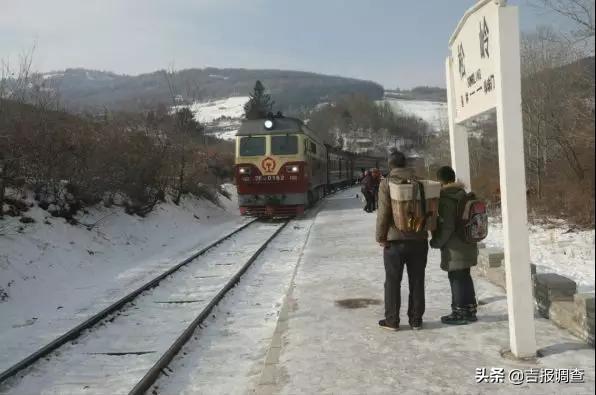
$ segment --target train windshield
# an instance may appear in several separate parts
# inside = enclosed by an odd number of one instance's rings
[[[271,153],[275,155],[292,155],[298,153],[298,141],[297,136],[271,136]]]
[[[240,145],[239,152],[240,156],[255,156],[264,155],[266,148],[265,141],[265,137],[244,137],[240,139]]]

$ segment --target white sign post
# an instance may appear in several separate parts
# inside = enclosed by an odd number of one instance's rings
[[[460,180],[470,186],[469,154],[466,130],[462,123],[485,112],[496,109],[497,121],[501,201],[503,227],[510,344],[512,354],[519,358],[535,357],[536,349],[533,302],[527,226],[526,194],[521,103],[521,84],[518,12],[517,7],[506,6],[505,0],[480,0],[465,13],[449,42],[450,55],[446,62],[451,155],[453,166]]]

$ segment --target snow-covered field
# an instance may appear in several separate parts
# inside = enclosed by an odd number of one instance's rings
[[[223,99],[205,102],[197,102],[190,105],[190,109],[194,113],[197,120],[202,123],[210,123],[222,117],[241,118],[244,113],[244,106],[249,99],[249,96],[238,96],[236,97],[231,97]]]
[[[241,120],[244,114],[244,106],[249,99],[249,96],[236,96],[223,99],[215,100],[204,102],[196,102],[188,106],[194,114],[195,119],[206,126],[206,132],[218,138],[225,140],[234,140],[236,133],[240,126]]]
[[[569,226],[565,226],[563,221],[552,225],[531,225],[529,229],[531,261],[537,265],[537,273],[549,272],[563,275],[576,281],[579,292],[593,292],[595,288],[595,272],[594,268],[595,258],[594,240],[595,242],[595,230],[569,231]],[[503,234],[501,223],[492,221],[486,243],[487,247],[502,247]]]
[[[21,224],[16,217],[0,220],[0,287],[6,294],[0,305],[0,371],[4,369],[124,295],[165,270],[194,251],[228,233],[246,220],[238,216],[233,185],[223,186],[232,193],[232,201],[220,196],[221,208],[206,200],[184,199],[180,206],[169,203],[161,204],[145,218],[125,214],[121,208],[94,208],[77,218],[84,224],[98,223],[90,232],[83,227],[67,224],[64,219],[51,217],[47,212],[35,206],[26,214],[37,221],[32,224]]]
[[[388,98],[383,100],[390,104],[395,111],[411,114],[423,119],[425,121],[429,123],[434,130],[438,130],[446,125],[441,125],[442,122],[447,119],[447,103],[426,101],[410,100],[405,100]]]

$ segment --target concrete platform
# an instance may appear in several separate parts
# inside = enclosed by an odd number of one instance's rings
[[[535,362],[519,362],[502,357],[501,352],[509,347],[506,294],[499,288],[479,278],[474,278],[480,305],[478,314],[479,322],[465,326],[450,326],[440,323],[440,316],[448,313],[450,306],[450,292],[446,273],[439,269],[439,252],[431,250],[426,274],[426,308],[424,330],[412,331],[406,324],[397,333],[379,329],[377,321],[383,317],[383,291],[384,273],[381,248],[374,242],[374,226],[376,214],[365,214],[356,196],[357,190],[352,188],[325,201],[315,221],[280,318],[256,393],[311,394],[416,394],[439,393],[478,394],[483,393],[590,394],[594,392],[594,349],[544,318],[536,317],[536,333],[541,355]],[[556,369],[558,381],[565,380],[565,370],[583,369],[583,383],[540,383],[539,374],[549,379],[552,372],[547,369]],[[504,369],[503,383],[477,382],[477,369],[484,369],[490,380],[500,381],[498,371],[491,372],[492,368]],[[519,369],[525,375],[522,384],[515,384],[508,378],[511,369]],[[402,300],[407,300],[407,278],[402,285]],[[406,306],[402,304],[401,321],[407,323]]]

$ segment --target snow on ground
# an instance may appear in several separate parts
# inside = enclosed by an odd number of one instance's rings
[[[171,275],[157,286],[140,295],[116,314],[106,319],[105,325],[98,325],[87,331],[72,344],[66,345],[53,354],[21,373],[18,377],[8,381],[4,387],[0,387],[0,394],[58,394],[62,395],[95,394],[127,394],[176,339],[201,312],[246,262],[282,224],[276,223],[256,222],[219,244]],[[178,394],[178,391],[165,391],[164,394]],[[111,353],[124,353],[124,355],[108,355]]]
[[[235,140],[238,129],[240,125],[238,125],[238,128],[231,130],[219,131],[212,133],[213,135],[219,139],[224,140]]]
[[[537,363],[525,363],[502,358],[499,352],[509,346],[509,330],[506,295],[503,290],[481,278],[474,278],[478,298],[482,303],[478,312],[479,322],[464,326],[450,326],[441,323],[440,317],[450,311],[450,292],[447,274],[439,268],[440,253],[434,249],[430,251],[426,272],[426,309],[422,331],[411,331],[407,323],[407,283],[405,272],[402,287],[401,325],[399,331],[392,332],[378,328],[377,321],[384,317],[383,292],[384,272],[381,249],[374,241],[375,215],[363,212],[359,201],[355,197],[357,190],[352,189],[330,199],[315,220],[288,298],[288,317],[281,340],[281,353],[268,385],[263,385],[255,393],[308,394],[473,394],[488,393],[510,394],[514,393],[535,394],[592,394],[594,390],[594,349],[544,318],[536,318],[536,339],[542,354]],[[508,379],[512,369],[520,369],[524,373],[531,369],[580,369],[584,371],[583,383],[514,384]],[[490,375],[493,368],[502,368],[504,372],[503,383],[477,383],[477,369],[483,369]]]
[[[425,121],[429,123],[434,130],[438,130],[446,125],[441,125],[442,121],[447,119],[447,104],[442,102],[423,101],[415,100],[407,100],[387,98],[383,100],[390,104],[394,110],[411,114],[423,119]]]
[[[196,102],[188,106],[180,106],[174,107],[174,110],[184,107],[189,107],[193,113],[196,120],[206,126],[205,133],[224,140],[234,140],[237,132],[241,124],[241,120],[244,115],[244,106],[249,99],[249,96],[237,96],[224,99],[202,102]]]
[[[301,252],[313,223],[313,218],[304,218],[291,221],[263,252],[243,277],[240,282],[222,301],[213,312],[213,318],[204,324],[169,365],[170,372],[168,376],[162,375],[154,387],[157,394],[236,394],[251,393],[258,383],[268,347],[272,340],[281,306],[292,279],[293,272],[301,256]]]
[[[54,218],[38,207],[32,208],[26,215],[35,219],[37,223],[24,225],[12,217],[0,221],[3,230],[0,239],[0,287],[9,295],[0,305],[0,372],[127,293],[159,274],[194,251],[228,233],[245,221],[237,212],[235,201],[221,197],[222,208],[204,200],[184,199],[180,206],[169,203],[161,204],[145,218],[125,214],[122,209],[98,207],[77,218],[84,224],[98,223],[90,232],[83,227],[67,224],[63,218]],[[17,231],[20,225],[24,228],[21,234]]]
[[[239,96],[235,97],[230,97],[223,99],[205,102],[196,102],[190,105],[190,109],[194,113],[197,120],[202,123],[210,123],[222,117],[237,118],[241,118],[244,114],[244,106],[249,99],[249,96]]]
[[[593,292],[595,288],[595,273],[594,269],[595,255],[594,245],[595,230],[588,230],[568,231],[569,227],[562,223],[558,225],[530,225],[529,230],[531,262],[536,264],[538,273],[552,272],[566,276],[576,281],[580,292]],[[491,226],[485,244],[489,247],[503,247],[503,241],[502,223],[491,220]]]

